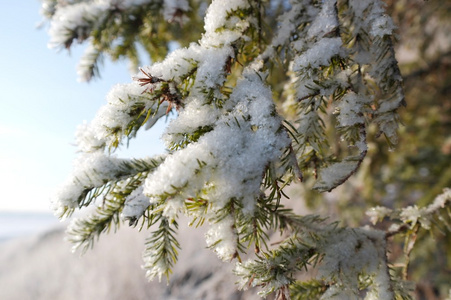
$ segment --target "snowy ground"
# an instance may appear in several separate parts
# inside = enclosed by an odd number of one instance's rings
[[[79,253],[71,254],[69,243],[64,241],[64,226],[58,226],[48,231],[31,236],[17,238],[0,243],[0,299],[14,300],[62,299],[70,300],[109,299],[166,299],[170,300],[195,299],[262,299],[256,295],[257,290],[251,290],[244,294],[237,292],[234,283],[235,279],[230,270],[232,264],[223,263],[209,250],[205,249],[205,240],[201,231],[180,225],[179,237],[183,249],[168,286],[164,280],[148,283],[145,277],[145,273],[141,268],[142,262],[141,255],[147,233],[140,233],[123,225],[117,233],[102,236],[94,248],[81,257]]]
[[[25,236],[45,231],[52,226],[54,226],[60,223],[58,219],[50,213],[17,212],[0,212],[0,243],[9,240],[13,238]]]

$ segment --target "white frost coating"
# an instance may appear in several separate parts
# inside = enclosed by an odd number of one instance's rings
[[[316,87],[316,84],[315,84],[313,79],[305,79],[301,81],[298,84],[296,91],[296,95],[298,99],[303,99],[315,93],[317,91],[313,90],[312,91],[312,87]]]
[[[234,49],[229,45],[241,36],[242,32],[247,26],[246,21],[242,22],[235,17],[229,17],[228,14],[234,10],[242,9],[249,6],[248,1],[213,1],[206,13],[205,22],[205,33],[198,44],[192,43],[188,48],[175,50],[162,62],[143,69],[148,73],[162,79],[179,83],[181,78],[196,68],[196,77],[189,97],[183,100],[185,107],[179,113],[179,117],[171,122],[163,138],[168,143],[176,143],[182,140],[184,136],[204,126],[212,126],[220,121],[221,111],[205,103],[205,90],[211,90],[219,98],[224,97],[217,92],[217,87],[222,85],[225,79],[225,65],[227,60],[234,57]],[[149,196],[151,202],[157,202],[158,195],[171,195],[167,200],[163,215],[172,218],[183,205],[183,200],[189,197],[194,197],[212,178],[211,171],[202,164],[215,166],[216,152],[213,148],[214,144],[210,139],[224,139],[224,135],[216,138],[212,131],[202,136],[198,143],[193,143],[169,156],[163,165],[146,180],[144,192]],[[185,189],[183,195],[176,193],[179,188]],[[241,199],[247,199],[249,196],[241,196]],[[231,194],[227,193],[224,198]],[[217,194],[221,193],[216,190]]]
[[[395,27],[393,22],[389,16],[385,14],[385,11],[383,7],[385,3],[379,0],[373,1],[369,1],[353,0],[348,2],[354,13],[355,11],[356,20],[354,23],[356,27],[355,31],[359,31],[363,28],[366,28],[367,32],[369,32],[372,37],[382,37],[385,35],[391,35]]]
[[[289,140],[285,133],[278,133],[280,126],[280,120],[273,115],[275,113],[270,90],[255,76],[240,80],[228,101],[229,105],[235,105],[229,113],[224,114],[215,122],[213,130],[205,134],[195,143],[191,143],[185,148],[169,156],[166,160],[155,172],[151,174],[146,182],[145,191],[149,196],[175,193],[174,187],[183,188],[194,194],[198,189],[208,182],[214,183],[215,188],[210,190],[212,201],[224,205],[230,198],[245,199],[259,193],[261,175],[267,163],[278,158],[282,149],[288,145]],[[205,117],[207,121],[198,120],[200,124],[211,124],[211,118],[207,112],[209,109],[213,114],[217,108],[205,105],[201,108],[207,111],[201,111],[188,109],[181,112],[180,117],[188,118],[196,118]],[[199,166],[199,162],[204,162],[208,166]],[[196,195],[189,193],[188,198]],[[195,106],[195,101],[191,106]]]
[[[318,12],[318,9],[308,4],[304,1],[297,1],[296,3],[292,3],[291,9],[278,17],[279,26],[275,35],[271,42],[271,46],[266,48],[265,52],[259,57],[262,59],[270,58],[275,54],[275,50],[278,46],[286,44],[294,32],[296,31],[299,24],[304,23],[309,23]],[[294,48],[299,50],[299,48],[295,47]]]
[[[242,280],[238,282],[240,289],[245,289],[251,286],[265,286],[260,294],[264,296],[292,282],[286,276],[291,270],[296,268],[294,263],[289,263],[293,258],[297,258],[296,251],[308,249],[306,247],[315,249],[322,258],[319,265],[316,279],[331,283],[320,299],[362,299],[361,286],[362,280],[371,284],[365,298],[369,300],[378,299],[394,299],[393,291],[387,265],[386,250],[386,237],[385,232],[371,229],[367,227],[363,228],[343,228],[319,227],[313,225],[314,238],[307,233],[297,241],[287,243],[288,247],[297,250],[289,251],[285,254],[271,256],[265,259],[249,260],[243,263],[237,263],[234,271]],[[264,267],[277,269],[282,267],[285,273],[280,273],[270,280],[263,276],[254,276],[256,266],[259,270],[262,266],[260,262],[264,262]]]
[[[390,17],[386,15],[383,7],[385,4],[381,0],[371,1],[351,0],[349,3],[350,7],[354,12],[355,16],[353,24],[355,34],[360,32],[368,34],[373,38],[382,38],[386,35],[391,35],[395,27]],[[380,78],[381,74],[385,74],[388,76],[392,76],[395,74],[386,74],[387,70],[393,70],[393,64],[397,65],[394,57],[390,57],[372,66],[370,74],[377,79]],[[382,50],[377,47],[371,46],[369,52],[361,50],[354,57],[356,63],[363,64],[374,64],[374,60],[380,55],[371,52]],[[401,80],[401,78],[396,78],[396,80]],[[399,97],[395,97],[395,99],[399,99]]]
[[[52,37],[49,43],[49,47],[56,47],[65,46],[68,42],[68,38],[75,36],[81,40],[85,40],[88,36],[87,31],[91,25],[92,21],[107,10],[108,6],[104,4],[94,3],[78,3],[68,6],[59,8],[54,15],[50,24],[49,35]]]
[[[444,189],[443,193],[436,197],[433,203],[426,208],[425,212],[430,214],[431,213],[435,212],[441,208],[444,208],[447,203],[447,202],[451,202],[451,189],[447,188],[445,189]]]
[[[196,97],[192,97],[186,101],[189,102],[179,114],[178,118],[172,120],[165,130],[163,137],[167,147],[172,143],[176,143],[183,139],[184,134],[193,132],[201,127],[208,126],[212,126],[217,121],[220,116],[220,110],[212,110],[209,106],[204,104],[202,99]]]
[[[387,15],[382,15],[382,16],[374,20],[374,21],[371,25],[371,29],[370,33],[373,37],[377,37],[376,36],[381,38],[386,35],[391,35],[394,29],[396,28],[391,18]]]
[[[423,215],[422,211],[423,209],[418,208],[418,206],[414,205],[415,206],[410,206],[403,209],[402,210],[400,214],[401,220],[406,223],[411,223],[412,227],[417,223],[422,216]]]
[[[255,203],[255,198],[261,193],[260,188],[263,171],[269,163],[278,159],[282,152],[290,143],[289,138],[284,131],[280,131],[280,119],[276,116],[271,91],[261,81],[257,75],[253,74],[241,79],[222,110],[208,105],[201,105],[193,100],[187,108],[180,113],[182,120],[205,117],[207,120],[199,120],[197,124],[211,124],[212,130],[201,136],[197,142],[193,142],[184,148],[171,155],[146,179],[144,193],[150,197],[152,202],[156,202],[160,195],[171,195],[165,201],[164,215],[172,218],[182,206],[184,199],[194,197],[200,194],[212,204],[214,210],[220,209],[233,198],[241,201],[245,212],[252,213]],[[208,111],[212,113],[215,117],[211,120]],[[220,111],[221,115],[216,118],[216,111]],[[196,106],[199,110],[190,108]],[[165,135],[172,135],[169,131]]]
[[[430,211],[428,212],[427,208],[418,208],[415,204],[414,206],[410,206],[402,209],[399,215],[401,220],[405,223],[410,225],[411,229],[412,228],[418,223],[420,223],[422,227],[426,229],[430,229],[431,227],[431,215],[436,211]]]
[[[108,138],[111,129],[119,128],[123,130],[133,119],[127,112],[129,112],[133,109],[133,105],[140,101],[144,103],[145,99],[142,94],[144,89],[137,82],[133,82],[128,84],[120,84],[116,85],[111,89],[106,98],[108,103],[99,110],[92,122],[92,126],[95,128],[98,138]],[[154,102],[151,102],[147,105],[156,106]]]
[[[337,163],[332,164],[325,168],[320,170],[320,176],[319,180],[315,183],[314,188],[318,189],[322,191],[329,191],[335,187],[340,183],[350,176],[356,170],[359,165],[359,161],[342,161]]]
[[[234,228],[234,220],[230,215],[217,223],[211,224],[210,230],[205,234],[207,246],[212,247],[216,242],[220,241],[214,248],[219,258],[223,260],[231,260],[235,254],[237,250],[237,236],[236,231]]]
[[[388,112],[392,112],[398,108],[400,104],[399,102],[404,98],[402,94],[402,90],[398,89],[391,94],[390,94],[389,98],[381,102],[377,110],[378,113],[381,114]],[[383,72],[386,71],[389,76],[393,75],[391,71],[393,71],[392,66],[395,61],[391,59],[386,59],[387,65],[380,65],[380,67],[370,72],[371,76],[374,76],[374,78],[383,78]],[[400,83],[403,80],[399,80]]]
[[[207,11],[205,19],[205,32],[198,43],[191,43],[188,48],[178,49],[169,54],[163,61],[144,68],[144,71],[163,80],[172,81],[179,84],[184,77],[196,68],[197,74],[194,85],[191,90],[191,96],[195,95],[196,91],[204,90],[222,85],[224,81],[225,65],[227,60],[234,57],[234,51],[230,44],[242,37],[242,33],[249,25],[247,20],[240,20],[235,16],[229,15],[232,11],[249,7],[248,1],[243,0],[223,1],[217,0],[212,2]]]
[[[386,246],[385,239],[385,232],[359,228],[350,230],[343,230],[330,236],[325,247],[324,258],[322,264],[319,269],[319,275],[329,281],[335,281],[336,285],[332,286],[320,299],[359,299],[358,294],[359,289],[358,274],[363,270],[371,277],[373,283],[367,299],[393,299],[394,296],[391,288],[390,281],[386,264],[385,250]]]
[[[234,273],[237,275],[245,274],[245,275],[249,274],[249,271],[250,267],[254,262],[253,260],[249,259],[243,262],[237,262],[235,265],[234,269]],[[250,286],[254,286],[256,285],[253,280],[250,284],[248,277],[244,276],[238,276],[238,280],[236,282],[237,285],[239,290],[247,290]]]
[[[384,266],[381,265],[379,270],[373,276],[373,283],[370,289],[364,299],[367,300],[393,299],[394,295],[391,289],[391,285],[390,278],[388,275],[388,269]]]
[[[140,86],[136,81],[128,84],[118,84],[111,89],[107,96],[108,103],[100,109],[91,123],[89,131],[94,133],[95,138],[100,141],[104,141],[109,145],[114,142],[118,137],[120,140],[125,130],[130,123],[137,116],[131,116],[131,114],[137,104],[144,106],[145,109],[151,109],[155,111],[149,119],[147,128],[148,127],[154,124],[156,120],[165,114],[168,104],[165,102],[158,107],[158,101],[150,100],[146,96],[142,94],[144,88]]]
[[[198,184],[197,181],[199,176],[194,176],[201,168],[198,162],[204,162],[208,163],[212,162],[211,154],[199,144],[193,143],[182,150],[180,150],[171,155],[168,155],[164,163],[159,166],[156,171],[149,175],[145,183],[144,193],[153,198],[166,193],[171,194],[176,193],[176,188],[186,187],[189,183],[190,186],[196,186],[198,188],[204,183]],[[189,198],[196,195],[188,195]],[[173,201],[174,197],[173,197],[168,201]]]
[[[288,40],[292,33],[296,28],[296,23],[292,22],[300,15],[301,11],[304,7],[304,3],[295,3],[290,10],[279,17],[278,20],[280,24],[274,39],[272,41],[272,47],[276,47],[283,44]]]
[[[234,57],[234,49],[230,46],[224,46],[220,48],[208,48],[203,51],[198,68],[196,80],[197,81],[201,80],[205,88],[215,88],[222,84],[225,80],[224,73],[224,65],[226,61],[229,57]]]
[[[378,207],[374,207],[367,211],[366,214],[370,219],[370,220],[374,226],[379,220],[381,220],[388,215],[393,212],[392,211],[391,209],[385,207],[377,206]]]
[[[159,249],[150,248],[146,249],[145,256],[143,256],[144,266],[146,270],[146,276],[150,282],[152,280],[157,276],[160,283],[161,279],[164,274],[169,270],[170,266],[167,264],[165,259],[158,259],[159,257]],[[151,268],[147,268],[146,266],[152,266]]]
[[[97,0],[95,1],[83,2],[67,5],[58,3],[55,15],[52,18],[50,25],[49,34],[51,38],[49,43],[49,47],[57,47],[70,45],[70,41],[72,38],[76,38],[80,41],[84,40],[88,37],[94,23],[98,20],[102,18],[104,14],[110,10],[117,9],[126,10],[136,6],[140,6],[155,0],[125,0],[121,1],[113,0]],[[50,7],[44,3],[42,8]]]
[[[207,31],[199,42],[201,44],[193,43],[187,48],[178,49],[172,52],[160,63],[156,63],[151,66],[144,68],[145,71],[152,75],[160,78],[164,80],[172,80],[178,83],[181,78],[198,66],[196,82],[205,81],[204,85],[208,87],[214,87],[223,83],[224,77],[220,75],[224,72],[224,65],[227,59],[234,56],[234,52],[230,44],[240,38],[243,30],[248,26],[241,22],[227,22],[223,18],[224,23],[217,22],[221,19],[215,19],[216,21],[206,27]],[[218,12],[208,10],[206,19],[213,18],[210,14],[218,14]],[[214,1],[210,7],[214,5],[224,6],[226,2]],[[216,32],[217,27],[213,26],[225,27],[220,32]],[[237,1],[242,3],[245,8],[248,4],[247,1]],[[240,6],[233,6],[234,9]],[[226,5],[232,4],[231,2]]]
[[[320,121],[318,113],[314,110],[311,110],[303,116],[300,120],[299,128],[298,131],[302,136],[300,143],[305,143],[311,138],[309,137],[314,137],[320,129]],[[314,150],[318,151],[321,149],[317,148]],[[311,146],[315,146],[314,144]]]
[[[382,132],[389,138],[391,143],[393,144],[397,144],[398,140],[397,131],[398,127],[398,123],[394,120],[393,113],[386,113],[388,114],[383,114],[379,115],[375,118],[374,119],[375,122],[379,123],[379,127],[381,131]]]
[[[419,208],[417,205],[410,206],[394,211],[384,207],[376,207],[366,212],[366,213],[374,224],[379,220],[386,216],[390,216],[392,218],[400,219],[407,225],[411,228],[419,224],[424,228],[428,230],[430,229],[433,222],[433,215],[437,213],[441,209],[445,208],[451,200],[451,189],[445,189],[443,193],[436,197],[433,203],[426,207]],[[389,230],[389,232],[395,232],[399,230],[400,226],[399,224],[394,224]]]
[[[91,44],[88,44],[87,48],[86,48],[84,53],[79,62],[77,69],[78,80],[82,82],[88,82],[92,77],[92,73],[91,68],[94,66],[99,54],[98,50]]]
[[[249,7],[249,2],[246,0],[230,0],[226,1],[220,0],[216,0],[211,3],[207,10],[205,18],[205,33],[200,42],[201,45],[210,46],[217,46],[229,44],[241,36],[241,32],[249,25],[244,20],[244,22],[233,16],[232,17],[228,16],[230,12],[240,9],[244,9]],[[235,28],[235,30],[223,30],[222,27],[229,28]]]
[[[91,152],[102,150],[104,149],[106,140],[102,139],[98,139],[95,132],[91,126],[86,122],[78,126],[76,132],[76,142],[78,150],[86,153]]]
[[[126,199],[124,207],[121,215],[122,219],[126,220],[128,219],[132,220],[140,218],[149,205],[150,205],[149,198],[143,194],[143,186],[141,185],[130,194]]]
[[[338,18],[336,12],[335,6],[337,1],[335,0],[327,0],[323,2],[322,7],[320,12],[311,25],[308,30],[308,37],[313,38],[319,36],[323,36],[331,32],[338,27]]]
[[[384,24],[377,20],[385,15],[384,13],[385,11],[383,7],[385,5],[383,1],[379,0],[372,1],[350,0],[349,5],[352,11],[354,11],[355,16],[354,19],[355,32],[361,31],[362,28],[367,28],[369,32],[372,28],[373,23],[377,25],[374,29],[376,34],[379,35],[377,27]],[[391,25],[387,22],[384,23],[388,26]]]
[[[165,59],[161,62],[157,62],[142,69],[153,76],[160,78],[164,80],[174,80],[177,82],[179,78],[188,73],[195,67],[198,61],[197,57],[199,57],[202,50],[200,46],[192,42],[188,48],[180,48],[173,51],[167,55]],[[138,73],[136,77],[141,77],[143,73]]]
[[[59,189],[51,200],[55,213],[58,214],[63,211],[65,207],[72,208],[76,208],[78,205],[78,201],[84,190],[89,188],[100,187],[108,181],[116,178],[117,173],[122,170],[121,163],[125,160],[116,158],[111,156],[107,156],[101,152],[96,152],[80,155],[74,162],[74,170],[69,178]]]
[[[352,126],[358,124],[364,124],[365,120],[363,115],[364,111],[364,105],[368,103],[367,98],[363,95],[358,95],[352,92],[349,92],[338,102],[337,107],[339,111],[337,118],[340,125],[344,127],[348,126]]]
[[[205,81],[209,88],[222,83],[224,79],[220,74],[224,72],[224,65],[228,57],[233,57],[234,53],[233,48],[228,45],[225,45],[220,48],[206,47],[193,43],[187,48],[183,48],[177,49],[172,52],[161,62],[156,63],[151,66],[145,67],[142,69],[150,74],[163,80],[179,82],[181,77],[182,77],[197,67],[197,76],[196,81],[202,80]],[[135,77],[142,77],[142,73],[138,73]]]
[[[302,54],[294,59],[294,71],[299,71],[308,67],[315,68],[322,66],[326,66],[330,64],[330,60],[333,56],[340,55],[344,52],[341,47],[342,43],[341,38],[337,37],[338,38],[325,38],[321,39]]]
[[[241,263],[237,262],[234,269],[235,274],[237,274],[241,280],[237,282],[240,290],[247,290],[250,286],[254,287],[259,286],[264,286],[264,290],[257,293],[261,296],[264,297],[273,291],[278,290],[285,286],[289,285],[291,282],[289,278],[287,278],[285,274],[277,274],[275,280],[267,281],[265,277],[253,276],[251,281],[249,281],[249,277],[241,276],[244,274],[249,274],[249,270],[252,269],[252,265],[254,264],[254,260],[248,260]],[[271,268],[271,265],[279,266],[284,264],[280,256],[275,258],[275,261],[268,264],[268,268]],[[287,298],[285,299],[289,299],[289,293],[287,294],[284,293]],[[293,266],[289,266],[290,269]]]

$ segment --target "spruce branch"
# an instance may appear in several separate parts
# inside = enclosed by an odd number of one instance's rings
[[[253,214],[245,214],[239,213],[237,222],[238,226],[238,235],[240,238],[240,243],[244,244],[247,243],[249,249],[251,245],[254,245],[254,252],[258,254],[263,248],[267,250],[268,248],[267,242],[269,238],[267,231],[271,226],[270,222],[270,218],[268,218],[267,210],[264,209],[264,206],[267,205],[267,200],[263,198],[257,199],[257,205]]]
[[[160,224],[158,229],[152,233],[151,237],[148,238],[146,242],[146,247],[143,254],[144,264],[144,268],[146,271],[146,275],[149,280],[156,278],[157,276],[160,282],[163,275],[169,280],[169,276],[172,272],[171,270],[173,266],[177,261],[178,251],[180,249],[180,245],[175,237],[176,230],[178,229],[178,225],[176,221],[171,221],[164,217],[161,214],[156,217],[155,221],[159,220]]]
[[[76,170],[68,182],[68,186],[63,186],[59,193],[59,199],[54,203],[56,211],[60,218],[71,216],[77,207],[81,208],[89,205],[97,200],[114,191],[115,186],[122,181],[127,179],[133,181],[135,176],[139,177],[155,170],[164,160],[163,156],[153,158],[139,159],[117,159],[98,153],[88,155],[85,163]]]
[[[210,224],[210,228],[206,235],[207,247],[215,251],[220,259],[224,261],[230,261],[236,258],[241,261],[239,254],[239,252],[245,252],[245,248],[241,243],[237,227],[237,219],[241,209],[242,209],[241,204],[237,199],[230,199],[222,208],[212,211],[212,215],[208,220]]]
[[[72,221],[67,230],[67,240],[73,244],[72,250],[74,251],[83,246],[83,254],[88,249],[93,247],[96,238],[98,239],[101,234],[109,232],[112,228],[115,232],[119,228],[120,220],[120,215],[125,199],[106,199],[101,208],[97,208],[96,212],[86,217],[77,218]]]
[[[324,282],[320,280],[313,279],[308,281],[297,281],[290,285],[290,294],[292,299],[307,300],[311,300],[320,299],[329,286]]]
[[[83,81],[89,81],[93,78],[100,77],[100,66],[102,65],[104,58],[104,52],[100,49],[91,44],[86,50],[77,67],[77,71],[79,78]]]
[[[127,197],[140,185],[148,173],[137,173],[134,177],[124,181],[119,181],[111,186],[104,196],[102,203],[98,205],[95,212],[85,217],[80,217],[73,220],[67,229],[68,239],[73,245],[73,251],[77,250],[78,248],[83,247],[83,252],[92,247],[96,238],[98,238],[103,233],[109,232],[112,228],[115,232],[119,228],[120,222],[120,214],[122,211]]]
[[[426,230],[438,229],[442,234],[446,234],[446,230],[450,231],[451,213],[450,214],[451,202],[451,189],[444,189],[443,193],[436,197],[432,203],[425,207],[411,206],[399,209],[391,209],[379,206],[370,209],[366,213],[370,220],[374,225],[381,221],[387,216],[394,224],[387,232],[388,237],[398,234],[403,234],[408,233],[416,228],[417,231],[420,228]]]
[[[156,227],[147,241],[143,256],[148,279],[169,277],[180,248],[176,236],[178,214],[186,214],[196,228],[208,221],[207,245],[224,261],[238,260],[235,272],[240,278],[240,287],[259,286],[263,296],[274,293],[277,299],[301,298],[356,297],[363,293],[372,298],[388,299],[404,292],[395,285],[388,268],[386,241],[390,235],[407,234],[405,271],[406,275],[415,233],[423,227],[450,228],[448,199],[430,208],[411,207],[400,211],[381,211],[403,225],[385,232],[364,228],[339,227],[319,216],[299,216],[281,204],[288,186],[296,178],[309,180],[312,172],[315,178],[314,190],[329,191],[343,184],[359,170],[367,154],[367,140],[374,127],[388,138],[390,145],[395,144],[398,119],[397,111],[404,101],[401,77],[394,54],[391,20],[385,14],[381,1],[336,0],[279,2],[274,5],[273,1],[226,1],[214,0],[201,12],[204,1],[128,1],[102,6],[97,2],[76,2],[63,4],[87,13],[65,29],[53,27],[56,44],[70,48],[75,40],[90,42],[92,47],[83,60],[84,75],[88,80],[96,75],[99,58],[106,55],[114,60],[126,57],[135,65],[139,62],[138,45],[142,45],[153,59],[152,66],[142,67],[132,83],[116,86],[108,96],[108,103],[98,114],[93,122],[79,133],[79,147],[83,152],[78,169],[55,201],[61,215],[69,215],[74,209],[98,203],[97,211],[85,218],[76,219],[69,228],[70,237],[77,247],[90,247],[99,235],[120,225],[120,216],[132,226]],[[144,127],[149,128],[173,109],[178,110],[163,136],[170,154],[152,159],[123,160],[110,155],[126,138],[129,142]],[[275,102],[292,109],[290,122],[279,115]],[[270,231],[280,231],[285,236],[280,243],[268,245]],[[240,255],[246,250],[254,246],[255,259],[242,262]],[[318,276],[297,282],[298,274],[318,271]],[[170,41],[175,41],[181,47],[168,54]],[[55,4],[49,8],[48,17],[58,16]],[[205,28],[202,34],[196,28]]]
[[[194,225],[196,228],[203,225],[206,221],[206,217],[209,213],[209,209],[211,209],[211,203],[207,200],[200,197],[195,197],[197,198],[188,198],[185,202],[185,206],[189,215],[192,216],[192,220],[189,224],[190,226]]]
[[[237,264],[234,271],[237,276],[241,277],[240,284],[240,289],[245,289],[249,286],[259,286],[263,288],[258,294],[265,296],[278,291],[293,283],[295,280],[293,276],[296,272],[307,268],[309,261],[316,253],[315,249],[309,245],[295,238],[286,239],[277,249],[266,252],[263,251],[257,255],[256,259]]]

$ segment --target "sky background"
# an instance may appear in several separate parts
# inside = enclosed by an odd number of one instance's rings
[[[47,47],[49,39],[47,34],[48,24],[39,29],[37,27],[43,19],[39,13],[41,3],[37,0],[26,1],[2,0],[0,4],[0,171],[0,212],[23,211],[50,212],[50,198],[53,192],[70,174],[76,153],[74,133],[78,125],[85,120],[89,122],[100,107],[106,103],[105,97],[112,86],[118,83],[127,83],[132,80],[126,62],[112,63],[106,60],[101,72],[102,78],[89,83],[77,82],[76,66],[85,46],[78,45],[69,53],[65,50],[58,51]],[[123,149],[116,154],[120,157],[141,157],[163,152],[163,147],[159,137],[165,124],[161,122],[155,128],[143,134],[134,144],[131,140],[129,149]]]

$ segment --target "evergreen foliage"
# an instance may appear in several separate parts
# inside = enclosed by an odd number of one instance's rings
[[[70,217],[75,209],[96,205],[95,212],[74,219],[67,230],[74,248],[92,246],[96,238],[123,222],[152,231],[144,250],[144,268],[149,279],[169,277],[180,248],[177,238],[177,221],[180,214],[188,216],[195,227],[207,224],[206,243],[223,261],[236,260],[235,272],[239,288],[259,287],[261,296],[274,294],[276,299],[409,299],[414,295],[409,282],[409,267],[415,266],[413,252],[418,246],[417,238],[426,232],[438,233],[447,238],[451,229],[451,194],[442,183],[427,200],[415,206],[400,199],[388,200],[376,190],[388,186],[384,177],[395,175],[382,169],[398,141],[399,110],[406,103],[402,77],[395,55],[395,26],[384,2],[377,0],[294,0],[290,1],[250,0],[123,0],[71,1],[43,0],[43,16],[49,19],[52,46],[70,49],[74,42],[87,43],[87,50],[79,65],[79,77],[86,82],[99,75],[101,61],[106,56],[113,60],[128,58],[136,74],[130,83],[115,86],[107,96],[107,103],[91,122],[77,130],[77,144],[81,153],[73,173],[52,200],[57,216]],[[161,118],[171,113],[177,116],[168,125],[163,136],[168,151],[165,155],[139,159],[120,159],[113,154],[118,147],[138,137],[142,127],[149,129]],[[326,198],[335,199],[340,223],[313,214],[300,215],[283,205],[288,190],[300,181],[304,191],[301,197],[310,207],[325,216]],[[140,52],[152,57],[153,65],[138,68]],[[281,242],[269,244],[271,233],[279,231]],[[395,17],[403,17],[389,0],[388,7]],[[436,284],[443,296],[450,287],[441,282]],[[388,253],[402,244],[401,255]],[[362,215],[364,210],[375,226],[371,227]],[[375,161],[381,164],[371,170]],[[248,248],[255,249],[251,257]]]

